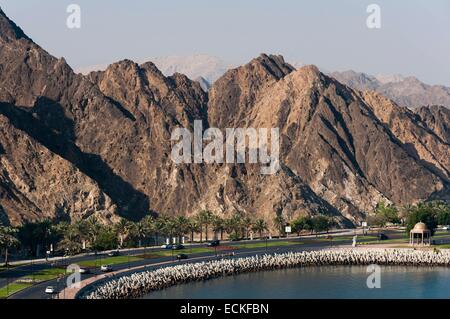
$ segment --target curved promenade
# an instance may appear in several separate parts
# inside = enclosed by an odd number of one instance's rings
[[[149,271],[140,272],[118,278],[104,283],[90,291],[86,291],[79,297],[89,299],[116,299],[139,298],[152,291],[183,283],[206,280],[224,276],[229,276],[243,273],[297,267],[332,265],[367,265],[371,264],[384,265],[425,266],[450,266],[450,251],[429,251],[386,249],[334,249],[328,250],[293,252],[278,254],[268,254],[249,257],[230,259],[225,259],[172,266]]]

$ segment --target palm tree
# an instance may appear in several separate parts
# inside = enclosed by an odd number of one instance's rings
[[[282,215],[280,214],[276,214],[278,215],[274,218],[274,222],[276,226],[279,231],[279,235],[281,236],[284,232],[283,226],[284,228],[285,224],[285,221]]]
[[[191,235],[190,238],[190,242],[192,243],[194,240],[194,234],[200,230],[200,228],[197,219],[194,217],[190,217],[189,219],[188,217],[188,222],[187,227],[188,233],[189,231]]]
[[[178,238],[179,241],[181,242],[185,234],[189,232],[189,227],[188,229],[189,224],[189,220],[184,216],[179,216],[175,218],[176,230],[176,234]]]
[[[48,219],[46,219],[37,223],[36,222],[33,232],[33,236],[37,243],[42,245],[46,250],[47,248],[48,250],[51,239],[53,236],[53,223]]]
[[[263,219],[257,219],[254,223],[252,228],[254,232],[255,232],[259,233],[259,237],[262,238],[262,233],[268,230],[268,226],[265,220]]]
[[[253,224],[253,222],[251,218],[247,216],[243,218],[242,217],[243,234],[245,234],[245,238],[249,239],[249,231]]]
[[[99,234],[101,233],[102,227],[97,217],[93,216],[90,216],[87,220],[86,225],[88,237],[91,244],[95,243]]]
[[[169,238],[169,242],[173,241],[172,240],[172,239],[177,232],[177,225],[175,219],[172,217],[166,217],[166,218],[163,229],[162,230],[165,235]]]
[[[84,245],[79,232],[77,224],[71,225],[61,225],[61,230],[63,230],[63,239],[58,243],[59,248],[72,255],[79,253],[83,250]]]
[[[122,249],[125,239],[125,238],[129,233],[131,226],[130,222],[123,218],[121,218],[118,223],[114,226],[116,232],[119,238],[119,244]]]
[[[219,216],[214,216],[213,220],[212,221],[213,230],[216,238],[218,232],[219,234],[220,232],[220,240],[223,240],[223,234],[225,230],[225,223],[224,219]]]
[[[142,243],[142,239],[144,239],[147,237],[148,233],[148,228],[147,228],[145,223],[141,221],[141,222],[134,223],[130,225],[130,231],[132,235],[138,239],[138,247],[140,248]]]
[[[1,226],[0,227],[0,247],[4,248],[5,252],[5,266],[8,266],[9,262],[9,249],[13,247],[18,245],[19,243],[18,239],[16,237],[17,229],[11,227]]]
[[[207,210],[203,210],[198,213],[198,221],[200,225],[200,240],[202,243],[202,232],[203,224],[205,227],[205,238],[207,242],[208,240],[208,228],[211,223],[213,218],[213,214],[211,211]]]
[[[164,232],[166,224],[167,223],[169,218],[168,217],[164,215],[160,215],[155,221],[154,230],[155,228],[155,242],[158,243],[159,241],[159,235],[162,234],[164,235]]]
[[[85,220],[79,220],[72,224],[72,230],[76,235],[81,243],[82,247],[83,250],[87,248],[87,244],[86,243],[89,239],[89,233],[90,235],[89,227],[89,223]]]
[[[155,241],[154,243],[156,246],[156,238],[157,234],[156,227],[156,221],[154,217],[150,215],[149,215],[145,217],[144,217],[141,222],[145,225],[146,231],[149,236],[152,234],[154,234],[155,238],[154,237]]]
[[[237,213],[234,214],[234,215],[227,219],[226,219],[225,223],[225,227],[226,231],[232,239],[238,239],[242,237],[241,235],[240,237],[240,232],[242,228],[242,217]]]

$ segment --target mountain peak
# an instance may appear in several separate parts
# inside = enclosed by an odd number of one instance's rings
[[[295,70],[295,68],[289,64],[285,62],[283,56],[279,55],[268,55],[263,52],[260,56],[254,59],[250,63],[250,65],[257,63],[266,69],[267,71],[278,79],[283,77]]]
[[[22,30],[21,28],[16,25],[13,21],[9,19],[2,9],[0,7],[0,39],[4,41],[9,42],[23,38],[32,41]]]

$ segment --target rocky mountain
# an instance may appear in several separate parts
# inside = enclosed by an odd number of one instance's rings
[[[416,110],[416,112],[420,117],[433,132],[442,139],[445,143],[450,144],[450,109],[442,106],[438,106],[434,105],[429,107],[422,107]]]
[[[377,115],[373,109],[382,108],[383,104],[370,105],[371,101],[361,96],[359,92],[350,89],[334,79],[323,74],[314,66],[306,66],[295,71],[279,57],[269,57],[264,55],[243,67],[227,72],[223,77],[216,81],[210,90],[209,113],[209,125],[221,127],[280,127],[282,134],[282,154],[283,162],[309,185],[314,192],[335,207],[348,219],[354,220],[360,217],[359,213],[370,211],[378,201],[383,199],[398,203],[411,203],[441,193],[447,194],[446,178],[439,176],[421,162],[419,156],[413,156],[408,148],[415,146],[403,143]],[[449,153],[449,146],[443,143],[439,162],[448,173],[448,161],[444,155]],[[387,99],[381,103],[393,103]]]
[[[422,107],[420,106],[441,105],[450,108],[450,88],[439,85],[428,85],[420,81],[414,77],[403,77],[398,75],[394,76],[374,76],[353,71],[346,71],[342,72],[333,72],[329,74],[339,81],[355,89],[362,91],[369,90],[373,90],[378,92],[392,100],[399,105],[414,109]]]
[[[64,60],[53,57],[27,37],[4,13],[0,13],[0,219],[5,223],[17,224],[30,219],[53,218],[75,220],[95,215],[107,222],[114,222],[120,216],[136,220],[148,214],[193,214],[204,207],[224,216],[237,212],[266,219],[272,227],[275,215],[282,215],[288,220],[300,215],[327,214],[343,225],[359,222],[381,200],[402,204],[437,198],[447,199],[449,194],[449,175],[448,112],[430,107],[429,112],[416,114],[379,95],[359,92],[322,73],[315,66],[306,66],[296,70],[280,56],[262,54],[245,65],[229,70],[206,91],[199,82],[177,72],[167,77],[153,62],[138,64],[127,59],[113,64],[102,71],[92,72],[86,75],[76,74]],[[280,128],[280,169],[274,175],[260,175],[260,164],[175,164],[171,159],[171,132],[178,127],[193,129],[194,120],[201,120],[204,127]]]

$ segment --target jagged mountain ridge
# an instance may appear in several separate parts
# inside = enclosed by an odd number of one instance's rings
[[[448,194],[445,177],[422,163],[420,158],[407,151],[404,144],[377,115],[370,103],[357,92],[326,76],[313,67],[306,67],[296,71],[279,56],[262,55],[246,65],[226,72],[206,93],[199,84],[180,74],[166,77],[151,63],[137,64],[128,60],[112,64],[105,70],[84,76],[75,74],[63,59],[54,58],[25,36],[4,14],[0,14],[0,102],[0,115],[5,133],[0,142],[0,217],[12,224],[45,217],[77,219],[96,214],[106,221],[114,221],[118,214],[135,220],[149,213],[191,214],[202,208],[208,208],[226,216],[237,211],[264,217],[271,223],[276,213],[290,219],[300,214],[326,214],[334,216],[342,224],[359,220],[382,199],[399,203],[408,203]],[[170,159],[170,131],[177,126],[192,127],[194,119],[202,119],[205,127],[281,127],[282,170],[274,176],[259,175],[259,165],[252,164],[228,165],[175,165]],[[439,159],[435,162],[438,170],[448,169],[446,162]],[[15,148],[10,141],[14,139],[25,141]],[[388,150],[390,157],[382,156]],[[434,147],[427,155],[434,154]]]

